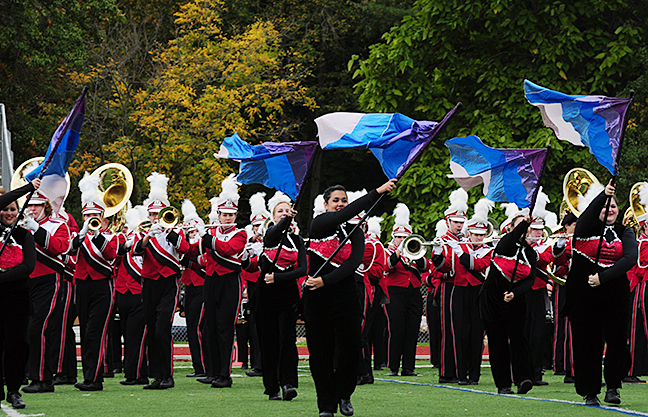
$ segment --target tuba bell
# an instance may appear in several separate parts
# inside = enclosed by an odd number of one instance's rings
[[[563,182],[563,200],[566,207],[563,208],[563,204],[561,204],[561,218],[564,217],[563,210],[565,210],[565,214],[571,212],[578,217],[580,216],[581,212],[577,210],[578,204],[578,196],[584,196],[591,185],[600,183],[596,177],[592,173],[585,169],[581,168],[574,168],[567,173]]]
[[[637,218],[646,213],[645,207],[640,203],[640,191],[642,188],[648,190],[648,183],[644,182],[637,182],[632,187],[629,196],[629,206],[623,217],[623,223],[624,225],[632,228],[637,236],[641,236],[641,228]]]
[[[40,165],[44,161],[44,157],[35,157],[24,162],[15,170],[11,180],[11,189],[14,190],[27,184],[28,182],[24,177]],[[71,183],[69,174],[67,172],[65,176],[66,182],[66,192],[63,201],[61,201],[61,206],[69,193]],[[27,197],[22,196],[17,201],[19,206],[23,206]]]
[[[127,205],[133,190],[133,179],[129,170],[123,165],[116,163],[110,163],[97,168],[91,175],[100,177],[98,194],[106,206],[104,217],[109,219],[109,228],[114,232],[120,232],[125,223],[125,213],[128,209]]]
[[[179,211],[174,207],[171,206],[163,208],[159,213],[158,216],[158,221],[160,225],[164,228],[169,229],[174,228],[177,224],[179,220]]]

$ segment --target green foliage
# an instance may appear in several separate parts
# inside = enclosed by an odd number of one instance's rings
[[[643,43],[645,8],[631,8],[622,0],[607,2],[588,0],[571,2],[548,0],[525,2],[509,0],[475,0],[471,2],[420,0],[415,3],[416,14],[402,18],[402,22],[383,36],[384,42],[371,46],[369,59],[352,58],[349,64],[357,81],[356,88],[363,110],[382,112],[398,111],[418,119],[439,120],[458,101],[465,105],[448,127],[446,137],[476,134],[488,146],[503,148],[531,148],[553,146],[543,184],[552,200],[551,209],[557,211],[561,198],[560,183],[565,173],[574,166],[583,166],[591,160],[587,151],[557,141],[550,130],[544,127],[538,110],[527,102],[523,93],[523,80],[527,79],[553,89],[573,94],[597,94],[613,96],[621,93],[640,67],[636,52]],[[447,195],[457,184],[447,179],[449,154],[439,141],[401,180],[398,196],[412,208],[413,224],[425,229],[431,227],[447,205]],[[470,203],[474,203],[482,191],[474,188]]]

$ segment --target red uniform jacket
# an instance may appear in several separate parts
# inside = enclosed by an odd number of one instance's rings
[[[171,276],[180,274],[180,258],[183,256],[197,256],[198,252],[198,248],[189,244],[182,231],[178,232],[174,231],[164,231],[155,236],[151,237],[146,247],[142,249],[142,240],[139,240],[134,246],[133,253],[143,257],[142,270],[142,278],[157,280],[161,277],[165,278]]]
[[[62,219],[56,218],[46,217],[39,222],[40,227],[33,233],[37,255],[37,260],[35,270],[30,274],[30,278],[34,278],[57,273],[62,275],[65,267],[63,254],[67,252],[70,246],[70,233],[67,225]]]
[[[200,245],[201,253],[205,253],[208,255],[207,260],[206,273],[208,276],[219,275],[224,275],[233,272],[239,272],[241,269],[241,260],[247,240],[247,235],[244,229],[237,229],[234,224],[232,227],[224,228],[223,227],[213,228],[200,240]]]
[[[207,255],[203,254],[196,258],[192,258],[192,260],[187,260],[188,264],[185,268],[182,275],[181,282],[187,285],[200,286],[204,285],[205,279],[205,270],[207,263]],[[183,260],[183,264],[185,263]]]
[[[465,243],[460,245],[464,252],[463,256],[455,258],[455,274],[454,285],[464,287],[469,285],[474,286],[481,285],[485,278],[485,271],[490,265],[493,248],[485,245],[477,245]],[[467,268],[464,264],[467,264]]]
[[[86,279],[89,277],[94,280],[101,279],[110,279],[113,275],[112,269],[118,246],[118,240],[117,236],[112,234],[110,230],[103,229],[95,236],[89,233],[85,236],[82,242],[80,242],[78,236],[73,239],[72,250],[78,252],[76,270],[75,268],[74,279]]]
[[[385,278],[386,264],[386,256],[384,247],[378,238],[368,233],[365,237],[365,250],[362,262],[357,271],[362,273],[366,291],[366,294],[369,298],[371,304],[373,304],[375,289],[375,285],[380,286],[388,297],[387,283]]]
[[[547,275],[546,273],[547,267],[550,263],[554,262],[554,256],[553,252],[552,247],[546,244],[540,244],[539,241],[536,241],[530,245],[535,249],[538,256],[536,277],[533,285],[531,290],[537,290],[546,287],[547,281]]]

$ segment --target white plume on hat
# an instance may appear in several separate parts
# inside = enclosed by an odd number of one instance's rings
[[[182,201],[181,209],[183,216],[183,222],[187,224],[191,222],[199,222],[197,223],[203,222],[198,214],[195,206],[188,198]]]
[[[515,203],[502,203],[504,204],[500,204],[500,207],[504,208],[505,212],[505,214],[509,219],[513,217],[519,210],[519,209]]]
[[[169,178],[162,174],[156,173],[158,172],[153,172],[147,179],[150,184],[150,190],[148,199],[145,201],[144,205],[147,206],[151,203],[155,201],[161,201],[164,205],[169,206],[170,204],[168,199],[167,190]]]
[[[350,204],[367,194],[367,193],[366,189],[363,189],[359,191],[355,191],[347,192],[348,202]],[[352,218],[349,222],[353,224],[357,223],[364,217],[365,213],[366,212],[362,211]]]
[[[140,217],[142,220],[143,221],[148,219],[148,210],[146,206],[142,205],[137,205],[133,208],[136,209],[140,212],[139,213]]]
[[[553,230],[558,226],[557,222],[557,218],[556,214],[546,210],[546,205],[550,202],[549,198],[547,194],[543,192],[543,188],[540,187],[536,200],[533,212],[533,217],[539,217],[545,220],[545,226]]]
[[[436,235],[436,237],[440,237],[444,235],[448,232],[448,226],[446,221],[445,220],[441,220],[439,221],[438,221],[435,227]]]
[[[483,222],[487,222],[489,213],[491,212],[495,205],[494,202],[486,198],[482,198],[475,204],[474,209],[474,214],[471,220]]]
[[[582,213],[589,205],[593,199],[601,193],[605,188],[604,186],[600,184],[592,183],[588,188],[585,195],[578,195],[577,197],[578,199],[577,210]]]
[[[467,200],[468,202],[468,193],[462,188],[460,188],[450,193],[449,200],[451,205],[445,210],[444,215],[448,215],[457,212],[466,213],[468,209]]]
[[[270,217],[270,213],[266,209],[265,204],[265,200],[266,192],[257,192],[249,198],[249,202],[251,210],[250,219],[252,223],[256,217],[260,216],[266,219]]]
[[[211,204],[211,210],[208,216],[210,223],[217,223],[218,221],[218,197],[214,197],[209,200]]]
[[[366,222],[367,224],[367,233],[370,234],[374,235],[380,238],[381,234],[381,223],[384,219],[382,217],[374,216],[369,218],[368,218]]]
[[[240,198],[238,191],[238,185],[237,180],[235,174],[232,173],[222,181],[222,190],[218,197],[218,205],[224,204],[228,201],[232,202],[234,205],[238,207],[239,198]]]
[[[277,190],[273,197],[269,199],[267,206],[270,213],[274,213],[273,212],[276,206],[280,203],[284,202],[290,204],[291,204],[291,199],[285,193],[278,191]]]
[[[78,186],[81,192],[81,202],[82,206],[93,203],[101,207],[105,210],[105,204],[98,194],[98,189],[100,180],[99,176],[92,176],[87,172],[85,172],[84,177],[79,181]]]
[[[139,225],[142,221],[146,219],[146,217],[142,218],[141,215],[141,211],[136,207],[134,208],[129,208],[125,214],[126,225],[131,232],[136,230]]]
[[[644,183],[644,184],[639,186],[639,201],[644,207],[648,206],[648,184]]]
[[[316,197],[314,201],[313,214],[313,218],[317,216],[326,212],[325,203],[324,199],[323,194],[321,194]]]
[[[246,233],[248,241],[254,234],[253,227],[255,227],[251,224],[249,224],[245,226],[244,229]]]
[[[393,212],[394,218],[394,228],[401,226],[409,228],[410,211],[406,204],[402,203],[398,203],[395,208]]]

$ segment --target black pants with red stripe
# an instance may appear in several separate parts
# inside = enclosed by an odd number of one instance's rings
[[[81,348],[84,382],[88,383],[97,382],[103,382],[103,375],[109,322],[114,301],[114,291],[111,279],[92,280],[89,276],[84,279],[76,280],[76,294],[77,310],[79,318],[81,335]]]
[[[120,319],[119,321],[124,340],[124,358],[123,365],[124,375],[126,379],[138,379],[148,377],[148,363],[146,355],[146,328],[144,318],[144,312],[142,298],[142,294],[134,294],[128,289],[124,294],[116,293],[116,301]]]
[[[142,288],[142,295],[144,315],[144,319],[147,329],[147,339],[149,362],[149,376],[156,379],[164,379],[173,376],[173,348],[172,325],[179,293],[178,275],[173,275],[168,277],[160,277],[156,280],[148,279],[143,279]]]
[[[461,286],[455,285],[452,295],[452,316],[456,343],[457,363],[457,373],[460,380],[468,379],[472,381],[479,381],[480,377],[482,354],[483,350],[484,330],[483,323],[479,314],[479,306],[477,300],[482,285],[470,286]]]
[[[527,305],[526,336],[529,344],[531,364],[533,372],[533,381],[541,381],[543,376],[543,363],[545,348],[546,312],[547,314],[545,301],[546,293],[546,287],[529,291],[525,294]]]
[[[29,283],[31,305],[30,306],[31,314],[29,322],[28,335],[29,345],[28,376],[31,381],[52,381],[56,363],[54,359],[57,346],[53,343],[55,330],[57,326],[54,319],[56,309],[60,296],[60,278],[56,273],[34,278],[30,278]]]
[[[61,280],[61,285],[57,305],[54,311],[52,318],[54,325],[52,343],[55,348],[52,351],[52,362],[54,365],[54,373],[58,375],[65,375],[66,365],[66,349],[69,349],[69,334],[72,326],[68,323],[72,308],[74,309],[72,323],[76,317],[76,312],[73,301],[74,296],[72,283],[66,280]],[[69,377],[76,378],[76,348],[74,345],[74,374]]]
[[[637,376],[648,375],[648,345],[645,330],[645,312],[644,308],[645,290],[645,283],[639,283],[631,294],[633,302],[632,307],[632,313],[629,331],[629,338],[631,361],[630,365],[629,376]]]
[[[402,358],[402,369],[413,371],[415,367],[416,348],[422,312],[422,297],[419,288],[416,288],[410,283],[408,287],[389,286],[388,291],[390,295],[390,303],[386,306],[389,323],[389,361],[388,365],[391,371],[398,372]]]
[[[439,293],[434,289],[427,292],[425,311],[429,334],[430,342],[430,360],[431,364],[438,368],[440,367],[440,350],[441,332],[440,323],[439,300]]]
[[[204,330],[205,368],[207,376],[230,378],[234,337],[234,331],[241,301],[241,286],[239,273],[233,272],[222,276],[216,275],[206,277],[203,288],[204,312]]]
[[[553,348],[553,371],[558,374],[564,373],[569,376],[573,376],[571,356],[571,331],[568,318],[559,314],[565,303],[566,289],[563,285],[554,284],[553,299],[554,321]]]
[[[437,290],[439,294],[439,308],[441,332],[440,355],[440,369],[439,373],[440,377],[449,378],[457,378],[456,361],[456,352],[455,339],[452,324],[451,293],[454,287],[453,283],[442,282]]]
[[[193,364],[194,372],[198,374],[205,374],[204,364],[203,345],[203,286],[197,286],[190,284],[185,287],[184,302],[184,306],[187,329],[188,341]]]
[[[371,303],[365,292],[365,296],[359,299],[364,300],[364,316],[362,324],[361,343],[362,348],[358,376],[368,375],[373,378],[372,361],[372,351],[370,341],[370,336],[374,333],[374,329],[378,323],[377,319],[382,311],[384,311],[384,305],[381,304],[384,294],[384,290],[377,284],[374,288],[374,294],[373,303]],[[362,283],[363,289],[365,288],[364,283]],[[381,366],[381,363],[376,364]]]

